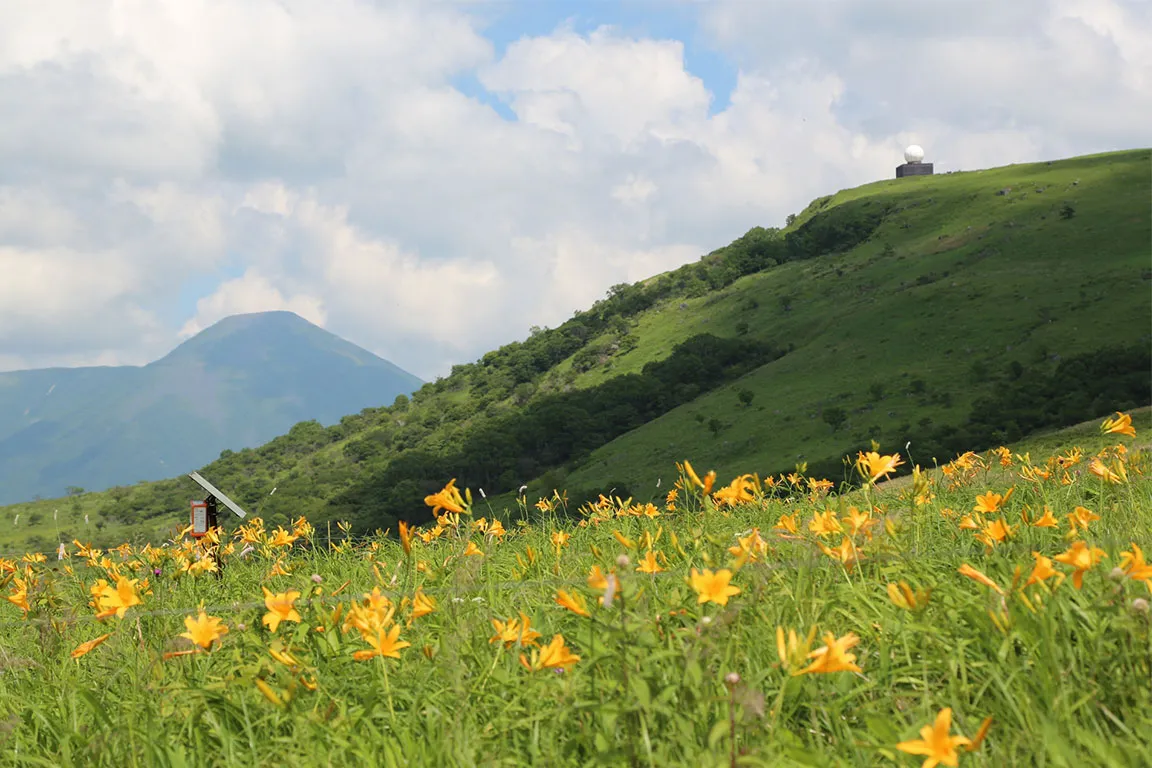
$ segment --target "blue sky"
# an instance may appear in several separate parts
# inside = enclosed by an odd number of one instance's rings
[[[584,36],[603,26],[614,26],[625,36],[674,40],[683,43],[685,67],[690,73],[702,79],[713,96],[711,113],[720,112],[728,106],[730,94],[735,86],[738,69],[734,60],[709,42],[700,29],[697,9],[693,4],[632,0],[617,2],[610,0],[541,0],[537,2],[517,2],[499,0],[482,4],[479,15],[484,21],[481,32],[493,43],[498,57],[503,55],[508,45],[522,38],[549,35],[559,27],[566,27]],[[462,91],[490,105],[508,119],[514,118],[511,111],[481,85],[473,75],[460,78],[456,81]]]

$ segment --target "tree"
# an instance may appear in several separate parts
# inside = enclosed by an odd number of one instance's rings
[[[835,406],[824,409],[822,419],[832,427],[833,432],[837,431],[844,423],[847,419],[847,415],[843,408]]]
[[[750,405],[754,398],[754,392],[747,389],[740,389],[737,394],[739,400],[742,405],[746,407]]]

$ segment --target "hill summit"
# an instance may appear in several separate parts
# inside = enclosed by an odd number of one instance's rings
[[[229,316],[187,340],[164,357],[144,366],[57,368],[0,373],[0,503],[12,503],[38,496],[60,496],[70,487],[93,490],[167,477],[203,466],[222,452],[262,444],[299,422],[313,420],[330,425],[346,414],[389,401],[418,389],[422,380],[389,362],[309,322],[291,312],[279,311]]]

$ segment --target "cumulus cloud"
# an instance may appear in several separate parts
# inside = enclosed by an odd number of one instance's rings
[[[771,75],[800,60],[813,69],[836,74],[845,85],[835,113],[840,123],[875,138],[906,132],[920,138],[944,167],[976,167],[1144,145],[1152,113],[1152,5],[1138,0],[942,0],[926,5],[897,0],[832,0],[816,3],[769,0],[756,3],[720,0],[708,4],[701,18],[714,40],[739,58],[742,65]]]
[[[320,300],[313,296],[298,294],[287,298],[264,277],[254,270],[250,270],[241,277],[224,282],[214,293],[197,301],[195,316],[184,324],[179,333],[182,338],[193,336],[219,320],[235,314],[281,310],[290,311],[319,326],[325,326],[326,314]]]
[[[816,196],[892,174],[905,143],[922,143],[940,169],[971,168],[1140,145],[1152,117],[1152,6],[1132,0],[941,0],[928,6],[897,0],[722,0],[694,6],[708,40],[739,66],[735,88],[720,112],[706,80],[685,65],[685,41],[646,38],[607,25],[583,34],[561,21],[550,34],[522,37],[500,52],[483,34],[485,4],[290,0],[16,0],[0,30],[0,369],[57,364],[144,362],[227,314],[287,308],[429,379],[525,333],[530,325],[557,324],[619,282],[638,280],[694,259],[757,225],[777,225]]]

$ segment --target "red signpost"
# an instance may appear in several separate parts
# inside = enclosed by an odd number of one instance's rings
[[[210,527],[208,522],[207,505],[206,501],[197,501],[193,500],[191,503],[191,522],[192,528],[190,535],[195,538],[200,538],[207,534]]]

